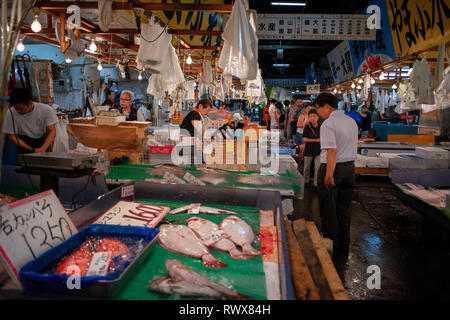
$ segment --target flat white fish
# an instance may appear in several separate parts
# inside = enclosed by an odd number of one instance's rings
[[[188,210],[192,208],[201,205],[198,203],[199,204],[195,203],[188,205],[177,208],[170,211],[169,214],[177,214]]]
[[[164,248],[174,253],[203,260],[203,266],[209,267],[220,268],[228,265],[218,260],[211,254],[207,248],[189,227],[182,225],[170,225],[166,224],[159,227],[160,232],[158,238],[159,244]]]
[[[153,280],[148,284],[147,289],[150,291],[162,293],[167,294],[179,294],[183,296],[202,297],[218,298],[222,298],[223,294],[207,286],[199,286],[193,283],[187,281],[181,280],[177,280],[165,277],[161,277]]]
[[[235,216],[230,216],[224,219],[223,219],[220,225],[220,229],[224,231],[231,236],[228,238],[238,245],[241,246],[244,254],[256,256],[262,253],[254,248],[250,245],[255,241],[256,236],[251,226],[241,219]]]
[[[187,220],[186,222],[189,228],[191,228],[202,241],[206,245],[213,249],[230,252],[229,253],[233,259],[248,259],[253,257],[244,254],[239,250],[232,241],[228,239],[230,237],[227,233],[226,238],[220,237],[218,241],[217,238],[221,231],[218,225],[208,220],[196,217],[194,217]]]
[[[232,299],[251,299],[251,297],[238,292],[220,284],[210,280],[202,276],[190,268],[184,265],[181,261],[174,259],[168,259],[165,263],[166,268],[171,278],[177,280],[189,282],[198,286],[203,287],[208,287],[220,293],[223,298]]]
[[[226,179],[220,174],[206,174],[202,176],[199,179],[204,182],[207,183],[215,185],[223,183],[227,182],[226,181]]]
[[[223,209],[216,208],[204,206],[200,206],[199,212],[202,213],[204,213],[214,215],[226,214],[237,215],[242,214],[231,211]]]

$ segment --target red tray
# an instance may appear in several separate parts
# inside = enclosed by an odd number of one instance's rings
[[[170,146],[149,146],[150,154],[167,154],[165,155],[171,154],[174,147],[173,145],[168,145]]]

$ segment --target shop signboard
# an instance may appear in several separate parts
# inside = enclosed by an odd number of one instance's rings
[[[320,84],[315,84],[311,85],[307,85],[306,88],[306,94],[309,95],[313,95],[320,94]]]
[[[394,46],[397,56],[401,57],[412,54],[425,49],[431,48],[438,45],[442,42],[450,41],[450,6],[448,0],[402,0],[386,0],[387,13],[388,13]]]
[[[349,41],[349,43],[355,76],[357,76],[378,68],[383,65],[396,59],[394,44],[392,39],[391,26],[386,6],[386,0],[375,0],[370,3],[368,7],[375,5],[380,9],[380,29],[376,29],[376,41],[370,41],[365,40],[361,41]],[[363,12],[363,13],[367,13],[367,7]]]
[[[356,40],[374,40],[376,35],[375,30],[371,30],[367,28],[367,19],[371,16],[366,14],[350,14],[345,15],[333,14],[259,14],[257,24],[257,35],[259,40]]]
[[[332,74],[334,82],[337,83],[348,80],[354,77],[354,70],[352,58],[350,50],[349,41],[343,41],[326,56],[328,60]]]

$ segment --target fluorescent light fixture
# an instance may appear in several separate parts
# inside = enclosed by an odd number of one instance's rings
[[[291,65],[289,64],[273,64],[274,67],[288,67]]]
[[[86,49],[83,51],[93,54],[97,54],[98,56],[99,53],[95,51],[92,51],[88,49]]]
[[[306,3],[292,2],[293,3],[289,2],[272,2],[271,5],[276,6],[306,6]]]

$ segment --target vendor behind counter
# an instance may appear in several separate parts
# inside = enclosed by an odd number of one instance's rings
[[[7,110],[3,126],[3,131],[5,142],[5,147],[3,160],[3,164],[18,165],[18,160],[17,155],[23,153],[36,153],[50,151],[56,136],[56,125],[59,121],[55,110],[48,105],[32,101],[32,93],[29,89],[23,88],[16,88],[11,92],[10,99],[10,103],[11,107]]]
[[[195,124],[195,122],[198,121],[202,122],[204,118],[213,107],[213,106],[212,102],[208,99],[201,99],[197,104],[196,108],[187,114],[184,118],[181,125],[180,126],[181,129],[187,130],[190,134],[191,138],[192,136],[193,138],[195,129],[194,130]]]

